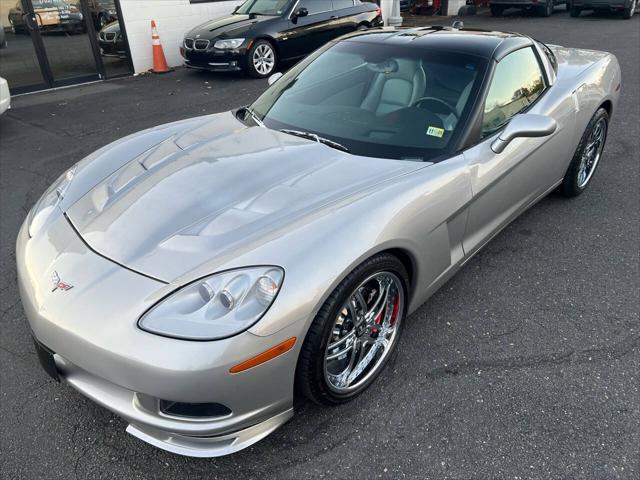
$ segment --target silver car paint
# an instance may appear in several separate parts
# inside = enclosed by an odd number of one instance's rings
[[[152,129],[109,145],[82,161],[59,210],[33,239],[24,224],[17,241],[18,280],[25,311],[34,335],[57,354],[55,359],[69,384],[128,420],[131,433],[157,446],[185,455],[214,456],[229,453],[258,440],[290,417],[293,401],[293,381],[298,351],[313,317],[334,287],[359,263],[377,252],[394,249],[408,257],[413,275],[410,312],[416,309],[491,237],[560,182],[584,128],[596,109],[606,100],[617,103],[620,73],[615,57],[603,53],[555,48],[560,60],[558,79],[530,112],[554,117],[559,127],[549,138],[515,139],[501,155],[491,152],[492,137],[451,158],[435,164],[358,157],[280,133],[241,124],[229,113],[197,118]],[[218,271],[256,264],[281,265],[287,273],[280,295],[264,317],[249,330],[234,337],[212,342],[189,342],[152,335],[137,328],[137,318],[160,299],[190,281]],[[202,421],[168,418],[157,411],[158,398],[188,402],[220,402],[232,408],[232,416]],[[291,337],[299,338],[293,350],[260,366],[235,375],[227,373],[230,367]],[[74,289],[51,292],[50,280],[53,270]],[[203,178],[211,188],[201,188]]]

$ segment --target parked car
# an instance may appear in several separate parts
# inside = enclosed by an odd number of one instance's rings
[[[219,71],[246,71],[252,76],[261,78],[271,75],[275,70],[279,62],[299,59],[338,36],[360,29],[383,25],[381,9],[375,4],[358,0],[246,0],[232,15],[207,22],[186,33],[181,50],[185,66],[192,68]]]
[[[11,108],[11,98],[8,83],[4,78],[0,77],[0,115],[6,111]]]
[[[87,0],[89,12],[96,29],[99,30],[108,24],[117,20],[117,12],[114,0]],[[77,6],[80,10],[80,2],[77,2]]]
[[[552,15],[556,5],[566,4],[568,0],[490,0],[490,11],[493,16],[499,16],[508,8],[521,8],[527,10],[533,10],[543,17],[548,17]]]
[[[622,12],[623,19],[631,19],[636,12],[638,5],[637,0],[568,0],[568,9],[569,7],[571,17],[578,17],[583,10],[608,11]]]
[[[119,57],[126,56],[126,43],[122,34],[119,22],[116,21],[103,27],[98,33],[98,42],[101,54],[104,56],[115,56]]]
[[[70,32],[75,32],[84,31],[85,27],[82,14],[76,5],[70,4],[63,0],[32,0],[33,9],[36,16],[39,27],[42,32],[53,32],[57,31]],[[16,4],[9,12],[8,17],[9,21],[12,26],[14,33],[28,33],[28,27],[25,21],[21,0],[18,0]]]
[[[436,27],[408,29],[380,29],[354,33],[326,45],[271,81],[272,85],[251,105],[237,110],[179,121],[131,135],[99,150],[64,173],[33,206],[18,234],[16,259],[19,291],[43,369],[129,421],[128,432],[151,444],[179,454],[204,457],[230,454],[263,438],[293,416],[294,391],[327,405],[343,404],[364,392],[378,377],[396,348],[405,320],[500,230],[553,190],[572,198],[586,191],[601,161],[610,121],[617,108],[622,74],[617,60],[611,53],[548,46],[520,34]]]

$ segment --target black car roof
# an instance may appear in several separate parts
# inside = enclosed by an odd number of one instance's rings
[[[459,29],[450,27],[431,26],[429,27],[407,28],[387,28],[373,29],[361,32],[356,32],[341,39],[349,41],[365,42],[375,44],[385,44],[402,45],[414,47],[464,53],[499,60],[508,53],[524,46],[531,45],[532,41],[529,37],[516,33],[494,31],[464,28]]]

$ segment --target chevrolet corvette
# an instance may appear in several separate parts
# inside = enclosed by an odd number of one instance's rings
[[[322,47],[285,73],[272,75],[269,88],[252,104],[232,111],[165,124],[118,140],[78,162],[53,183],[28,214],[17,238],[17,269],[21,299],[43,370],[128,421],[127,432],[157,447],[182,455],[212,457],[233,453],[260,440],[292,417],[294,394],[325,405],[340,405],[363,393],[376,380],[396,350],[406,318],[511,221],[552,191],[571,198],[583,193],[595,178],[621,87],[621,71],[615,56],[605,52],[549,46],[520,34],[442,27],[358,31]]]

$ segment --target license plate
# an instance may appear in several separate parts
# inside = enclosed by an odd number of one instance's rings
[[[54,357],[54,353],[34,339],[33,339],[37,355],[39,360],[42,367],[48,375],[56,381],[60,381],[59,374],[55,362]]]

